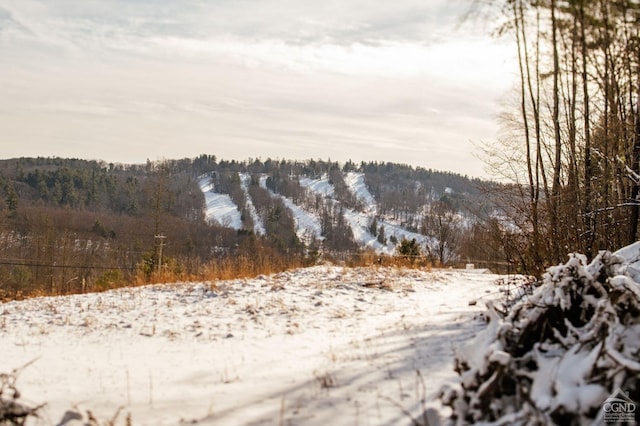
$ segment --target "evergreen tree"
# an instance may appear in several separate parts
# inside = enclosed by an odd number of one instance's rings
[[[409,240],[404,237],[396,248],[397,254],[405,258],[415,258],[420,256],[421,252],[420,247],[415,238]]]

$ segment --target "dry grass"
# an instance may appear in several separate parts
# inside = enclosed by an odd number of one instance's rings
[[[327,260],[349,267],[370,267],[368,266],[400,267],[430,269],[432,266],[431,262],[425,257],[421,256],[415,257],[386,255],[368,251],[349,254],[345,254],[340,256],[326,256]]]
[[[313,373],[316,381],[320,388],[324,390],[332,388],[337,386],[336,379],[328,372],[321,372],[316,370]]]
[[[293,269],[311,265],[310,260],[300,256],[288,256],[270,251],[249,254],[226,256],[212,260],[205,264],[198,264],[194,272],[194,263],[187,259],[183,261],[173,259],[165,265],[158,271],[148,272],[141,266],[130,278],[120,274],[112,274],[112,279],[93,283],[89,280],[82,280],[82,285],[62,291],[60,286],[53,285],[49,288],[37,288],[26,291],[19,291],[9,294],[0,292],[0,302],[38,297],[79,293],[100,292],[119,288],[145,285],[159,283],[204,281],[211,282],[213,287],[219,281],[253,278],[262,275],[270,275]],[[359,252],[337,256],[327,255],[323,256],[323,260],[335,264],[342,264],[345,268],[364,267],[393,267],[415,269],[429,269],[430,265],[423,257],[415,259],[384,255],[380,255],[373,252]]]

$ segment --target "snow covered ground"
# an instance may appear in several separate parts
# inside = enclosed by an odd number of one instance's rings
[[[365,212],[375,215],[377,211],[377,204],[374,198],[366,186],[365,179],[365,175],[362,173],[348,172],[345,176],[345,182],[347,186],[360,202],[364,204],[365,208]]]
[[[428,271],[392,268],[351,268],[323,265],[258,278],[210,283],[181,283],[121,289],[104,293],[42,298],[0,304],[0,372],[7,372],[33,361],[21,373],[17,384],[25,401],[35,404],[48,403],[38,424],[57,425],[66,410],[91,411],[99,419],[109,420],[119,409],[130,414],[134,425],[177,425],[184,422],[200,425],[381,425],[409,424],[429,406],[446,415],[436,396],[440,386],[457,380],[452,366],[453,348],[485,327],[483,301],[498,297],[497,276],[476,271],[440,270]]]
[[[299,182],[301,186],[307,188],[312,192],[327,197],[332,197],[336,194],[333,185],[329,183],[329,179],[327,175],[324,175],[319,178],[315,179],[304,177],[300,177]]]
[[[221,194],[216,192],[208,177],[202,177],[199,182],[199,186],[204,195],[206,204],[205,211],[205,217],[207,221],[214,221],[223,226],[232,228],[237,230],[242,228],[241,215],[237,207],[228,194]]]
[[[254,230],[258,235],[265,235],[266,231],[263,223],[261,218],[258,213],[252,201],[251,197],[249,193],[249,186],[251,179],[251,175],[247,173],[240,174],[241,182],[241,186],[244,192],[247,199],[247,206],[248,210],[253,222]]]

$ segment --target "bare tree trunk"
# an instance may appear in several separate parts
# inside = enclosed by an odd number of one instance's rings
[[[556,0],[552,0],[550,5],[551,11],[552,40],[553,60],[553,104],[552,119],[553,123],[555,147],[554,149],[555,155],[553,167],[552,198],[552,209],[550,213],[553,256],[555,261],[560,259],[560,247],[559,240],[561,236],[561,231],[559,225],[559,212],[560,196],[561,174],[561,156],[562,146],[559,115],[559,78],[560,74],[558,44],[558,24],[556,16]]]
[[[570,71],[567,77],[567,86],[569,89],[565,103],[567,111],[566,118],[568,131],[567,136],[568,140],[569,154],[567,170],[567,179],[566,200],[563,207],[563,212],[566,219],[570,238],[570,246],[575,248],[580,240],[580,236],[583,232],[583,222],[578,215],[565,213],[581,205],[579,187],[577,149],[577,114],[578,90],[578,13],[573,5],[571,11],[573,18],[570,35],[570,41],[568,47],[566,40],[563,44],[568,53],[565,57],[565,61],[568,61],[567,68]]]
[[[609,46],[610,40],[610,35],[608,17],[608,10],[607,6],[608,0],[601,0],[601,9],[603,17],[604,41],[602,46],[604,55],[604,66],[603,83],[604,99],[603,122],[603,146],[602,153],[606,159],[610,158],[609,148],[610,128],[610,102],[611,96],[610,91],[610,50]],[[610,201],[609,197],[610,189],[610,161],[604,160],[602,180],[603,202],[602,211],[608,211],[610,207]],[[610,236],[610,221],[605,215],[603,226],[602,235],[606,236]]]
[[[638,175],[640,175],[640,64],[638,67],[638,84],[636,100],[634,134],[634,139],[632,159],[632,170]],[[629,225],[628,244],[631,244],[635,242],[637,237],[638,223],[640,212],[640,201],[638,198],[640,182],[634,178],[631,193],[631,212]],[[640,62],[640,51],[639,49],[638,58]]]
[[[584,202],[583,215],[585,219],[585,254],[591,257],[593,254],[593,247],[596,233],[595,228],[595,222],[592,213],[592,183],[593,173],[591,161],[591,152],[590,99],[588,80],[588,55],[586,35],[586,20],[584,3],[582,0],[579,4],[580,30],[582,65],[581,73],[584,108],[583,116],[584,136]]]
[[[542,263],[540,257],[541,252],[540,247],[540,237],[538,205],[539,193],[536,180],[534,178],[534,167],[531,149],[531,139],[528,112],[526,104],[527,94],[525,84],[526,81],[531,88],[531,78],[528,63],[528,58],[523,58],[523,49],[527,56],[526,42],[527,43],[522,1],[513,3],[513,9],[518,57],[520,79],[521,111],[525,134],[527,173],[529,188],[529,199],[530,217],[532,229],[532,259],[536,266],[540,267]]]

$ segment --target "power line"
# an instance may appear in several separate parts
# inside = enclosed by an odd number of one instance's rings
[[[37,261],[20,260],[6,259],[0,259],[0,265],[15,266],[24,266],[39,267],[54,268],[77,269],[86,269],[109,270],[137,270],[137,265],[136,267],[114,266],[97,266],[79,265],[57,264],[41,263],[37,263]]]

